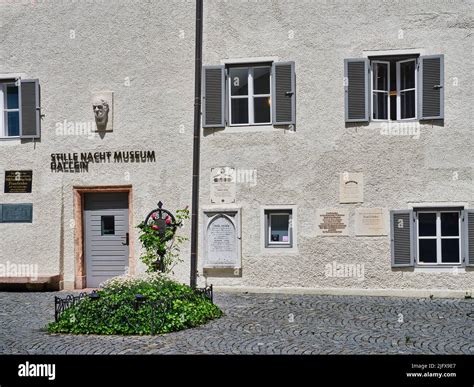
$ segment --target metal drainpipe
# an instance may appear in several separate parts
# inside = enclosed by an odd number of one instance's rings
[[[201,95],[202,73],[202,47],[203,25],[203,0],[196,0],[196,20],[195,55],[195,87],[194,110],[194,129],[193,152],[193,170],[192,193],[191,231],[191,249],[190,272],[190,286],[196,289],[197,282],[198,238],[199,190],[200,156],[200,141],[201,119]]]

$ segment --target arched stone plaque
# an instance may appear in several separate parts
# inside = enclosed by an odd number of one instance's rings
[[[204,249],[205,247],[204,262],[204,268],[241,268],[240,245],[240,224],[237,211],[232,212],[205,212]]]

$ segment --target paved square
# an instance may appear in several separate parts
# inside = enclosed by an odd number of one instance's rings
[[[54,319],[54,295],[59,293],[0,293],[0,353],[7,354],[185,354],[403,354],[474,354],[474,300],[420,299],[395,298],[265,294],[241,294],[219,293],[215,294],[215,302],[224,310],[224,317],[197,328],[159,336],[92,336],[50,335],[44,330],[45,325]]]

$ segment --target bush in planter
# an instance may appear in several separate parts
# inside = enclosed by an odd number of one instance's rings
[[[189,287],[171,280],[163,275],[154,273],[136,277],[124,276],[115,278],[106,282],[98,293],[100,298],[94,299],[86,297],[70,308],[63,312],[58,322],[49,323],[48,328],[50,333],[139,335],[171,332],[197,326],[222,315],[221,310],[209,300],[197,294]],[[162,306],[153,309],[153,315],[150,312],[149,302],[160,302],[164,302]],[[136,294],[144,296],[146,301],[136,303]]]

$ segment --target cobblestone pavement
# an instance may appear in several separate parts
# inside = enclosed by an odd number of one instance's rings
[[[159,336],[91,336],[51,335],[45,332],[45,325],[54,319],[54,293],[0,293],[0,353],[15,354],[159,354],[163,353],[214,354],[430,354],[474,354],[474,300],[408,299],[381,297],[358,297],[266,294],[233,294],[219,293],[215,295],[215,302],[226,312],[224,317],[197,328]]]

